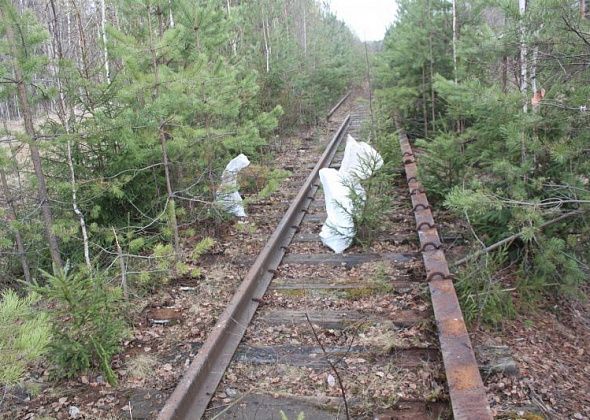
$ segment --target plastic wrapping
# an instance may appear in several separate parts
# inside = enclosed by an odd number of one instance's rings
[[[327,168],[320,170],[319,174],[324,192],[327,218],[319,234],[323,244],[327,246],[337,253],[341,253],[351,245],[356,232],[353,218],[354,212],[359,210],[357,206],[363,206],[366,199],[366,193],[360,182],[371,177],[383,164],[383,159],[375,149],[365,142],[357,142],[352,136],[348,135],[343,159],[339,170]]]
[[[325,203],[327,218],[321,229],[320,236],[322,243],[330,248],[337,253],[341,253],[351,245],[355,234],[355,230],[352,217],[353,205],[349,192],[349,188],[338,170],[330,168],[324,168],[319,171],[319,175],[322,185],[325,197]]]
[[[358,142],[350,135],[348,135],[345,151],[339,172],[343,175],[359,180],[365,180],[371,177],[375,171],[381,168],[383,164],[383,160],[379,153],[371,146],[364,142]]]
[[[238,188],[237,178],[240,171],[250,165],[250,162],[245,154],[240,154],[229,162],[222,174],[221,183],[216,195],[216,204],[224,210],[238,217],[247,217],[243,205],[243,200],[239,193]]]

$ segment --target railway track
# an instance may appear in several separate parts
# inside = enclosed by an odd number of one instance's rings
[[[254,262],[235,295],[159,415],[159,419],[225,418],[230,419],[296,419],[302,412],[307,419],[358,418],[402,419],[441,418],[479,419],[492,418],[441,246],[429,205],[417,179],[415,159],[406,136],[400,137],[407,179],[398,178],[390,188],[394,206],[385,214],[379,240],[368,249],[354,247],[339,256],[321,245],[318,233],[325,218],[324,199],[317,174],[322,167],[339,167],[347,133],[361,139],[362,124],[367,118],[367,104],[356,99],[348,116],[339,111],[340,105],[355,100],[347,95],[330,112],[334,134],[274,232]]]

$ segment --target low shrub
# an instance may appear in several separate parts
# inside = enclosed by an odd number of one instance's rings
[[[49,357],[55,364],[54,375],[58,377],[71,377],[91,369],[99,369],[110,384],[116,384],[116,376],[111,366],[112,357],[120,350],[120,343],[128,333],[128,327],[124,317],[124,305],[121,288],[110,285],[101,273],[72,272],[67,264],[63,270],[57,270],[53,275],[43,271],[46,282],[43,286],[35,283],[34,290],[47,300],[51,308],[52,338],[49,344]]]
[[[0,301],[0,384],[10,386],[15,385],[20,382],[26,370],[27,365],[40,359],[45,353],[51,337],[51,329],[47,314],[34,308],[39,296],[33,293],[21,298],[12,290],[5,290]]]

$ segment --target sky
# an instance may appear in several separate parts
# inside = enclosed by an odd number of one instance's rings
[[[344,21],[359,37],[363,41],[373,41],[383,39],[387,27],[394,21],[397,8],[396,0],[329,0],[330,7],[340,20]]]

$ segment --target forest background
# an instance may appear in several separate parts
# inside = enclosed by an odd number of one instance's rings
[[[420,148],[421,176],[435,207],[449,209],[472,234],[476,255],[455,268],[463,312],[470,321],[494,324],[549,299],[584,299],[588,275],[589,152],[590,28],[587,3],[578,0],[494,1],[399,0],[398,21],[388,30],[381,53],[369,58],[364,45],[324,6],[312,0],[208,1],[169,0],[0,1],[0,116],[3,124],[0,142],[0,283],[5,291],[0,313],[4,327],[19,319],[21,328],[2,328],[0,334],[10,346],[0,370],[0,383],[17,383],[27,362],[48,351],[60,375],[72,376],[89,368],[100,368],[113,384],[116,379],[109,365],[128,327],[122,315],[128,299],[139,299],[176,276],[200,277],[198,258],[213,246],[215,229],[228,219],[213,203],[223,166],[236,154],[245,153],[257,164],[272,159],[273,144],[297,127],[315,125],[329,107],[351,86],[363,83],[370,58],[377,106],[378,144],[397,146],[396,119]],[[262,176],[269,185],[285,174],[266,171]]]
[[[422,178],[434,206],[452,211],[472,235],[475,258],[462,259],[453,269],[459,273],[456,282],[464,314],[469,320],[497,325],[518,312],[557,298],[586,298],[589,271],[587,242],[590,231],[587,216],[590,193],[589,186],[590,120],[588,112],[590,97],[590,33],[589,6],[586,1],[554,0],[502,0],[484,1],[400,0],[397,22],[388,30],[379,64],[376,95],[380,104],[381,128],[385,134],[395,131],[397,117],[421,151],[420,167]]]
[[[284,172],[264,169],[282,135],[316,123],[350,86],[361,83],[364,76],[365,48],[345,24],[337,20],[328,7],[313,0],[214,1],[164,0],[52,0],[46,1],[0,0],[0,141],[0,285],[7,290],[0,309],[5,357],[0,373],[0,383],[17,383],[27,362],[48,351],[59,376],[70,376],[90,368],[100,368],[112,384],[116,379],[109,364],[128,328],[123,314],[126,300],[140,299],[175,277],[200,278],[199,257],[215,244],[215,230],[229,218],[214,203],[223,168],[236,155],[244,152],[258,169],[263,184],[276,188]],[[22,328],[9,328],[10,323],[25,319]]]

